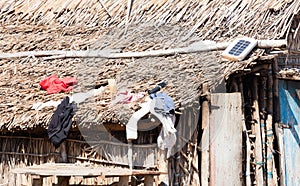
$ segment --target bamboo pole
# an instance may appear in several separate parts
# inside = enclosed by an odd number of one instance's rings
[[[266,81],[266,77],[262,76],[260,78],[259,92],[260,112],[260,122],[262,141],[262,147],[263,163],[264,161],[265,163],[267,158],[266,154],[266,110],[267,110],[266,106],[267,92]],[[267,176],[266,171],[263,171],[264,176],[264,180],[268,179],[267,178]],[[262,166],[263,170],[266,170],[266,164],[264,163]]]
[[[4,53],[0,54],[0,59],[4,59],[26,57],[32,57],[30,56],[39,57],[49,57],[47,59],[75,58],[106,58],[111,59],[122,58],[156,57],[161,56],[181,54],[202,52],[209,51],[222,50],[229,46],[230,42],[217,43],[213,41],[207,40],[203,40],[205,41],[200,41],[193,43],[188,47],[168,49],[164,50],[155,50],[136,52],[129,52],[119,53],[119,49],[111,50],[99,50],[65,51],[61,50],[41,51],[15,52],[17,53]],[[266,47],[269,41],[271,43],[270,48],[277,47],[282,47],[286,46],[285,40],[260,40],[258,47],[263,46],[261,47]]]
[[[254,77],[253,82],[253,107],[254,109],[253,114],[255,133],[256,138],[255,141],[255,160],[256,166],[255,170],[256,176],[255,178],[257,186],[258,185],[264,185],[263,172],[263,170],[261,164],[263,164],[262,151],[262,145],[261,130],[259,122],[260,120],[259,112],[258,97],[258,86],[257,77]]]
[[[271,69],[270,68],[270,73],[267,78],[267,83],[268,97],[267,110],[268,114],[266,122],[267,142],[267,181],[268,179],[267,185],[268,185],[272,186],[277,185],[277,179],[276,175],[274,175],[273,165],[274,161],[273,148],[273,142],[274,138],[273,131],[273,92],[273,78]]]

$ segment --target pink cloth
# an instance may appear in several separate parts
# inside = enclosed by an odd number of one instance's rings
[[[47,90],[47,93],[50,94],[58,93],[64,91],[62,92],[67,92],[73,89],[73,84],[74,86],[77,82],[77,79],[71,77],[67,77],[62,79],[60,79],[55,75],[51,75],[40,82],[39,85],[40,85],[42,89]]]
[[[120,103],[126,104],[137,101],[145,96],[145,93],[144,92],[136,93],[132,93],[127,91],[124,91],[117,93],[116,98],[112,101],[112,105]]]

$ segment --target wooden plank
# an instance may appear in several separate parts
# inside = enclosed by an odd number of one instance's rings
[[[209,94],[209,86],[206,82],[204,85],[203,83],[203,94],[206,95],[202,103],[202,136],[200,146],[201,144],[201,185],[204,186],[208,186],[209,184],[209,102],[207,98],[208,97],[207,94]]]
[[[243,127],[241,103],[241,93],[218,93],[216,94],[211,94],[211,110],[209,126],[210,138],[209,136],[210,144],[210,185],[243,185],[242,176],[242,127]]]
[[[300,181],[300,175],[299,177],[300,167],[299,168],[300,160],[300,125],[299,127],[300,119],[300,101],[296,95],[296,89],[300,89],[300,83],[293,81],[280,81],[279,84],[280,106],[281,118],[281,123],[290,127],[286,128],[283,128],[284,160],[285,176],[285,185],[289,186],[290,185],[299,185]]]
[[[91,177],[96,177],[100,176],[107,177],[125,176],[138,175],[154,175],[167,174],[167,172],[155,171],[151,170],[137,169],[132,170],[127,168],[110,167],[98,166],[94,166],[92,165],[88,166],[79,164],[63,163],[45,163],[47,164],[36,165],[27,167],[11,169],[12,173],[19,174],[27,174],[45,176],[68,176]]]

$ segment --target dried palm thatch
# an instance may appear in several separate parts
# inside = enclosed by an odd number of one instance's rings
[[[11,52],[45,50],[74,50],[97,49],[118,49],[123,52],[132,51],[144,51],[188,46],[195,41],[210,39],[217,41],[230,40],[239,35],[244,35],[261,39],[281,38],[286,36],[293,18],[299,11],[299,1],[237,1],[224,2],[220,1],[203,1],[199,2],[185,1],[154,1],[144,2],[134,1],[131,8],[126,6],[126,1],[106,1],[102,0],[80,1],[21,1],[5,0],[0,2],[0,21],[3,26],[0,29],[2,39],[0,43],[1,52]],[[10,60],[0,60],[0,80],[0,95],[0,128],[11,130],[17,128],[26,129],[38,126],[47,126],[54,109],[46,108],[40,111],[32,110],[32,104],[39,101],[61,100],[68,94],[64,93],[48,95],[38,87],[39,81],[52,74],[56,74],[61,77],[70,76],[75,76],[85,80],[86,75],[93,82],[80,81],[74,91],[82,91],[84,83],[89,83],[93,86],[103,80],[110,78],[116,78],[118,86],[128,88],[136,92],[145,91],[161,81],[167,81],[168,85],[165,90],[174,100],[178,109],[183,105],[187,105],[200,94],[200,87],[203,82],[209,82],[211,88],[215,88],[220,81],[234,71],[248,67],[258,54],[256,53],[248,61],[237,63],[222,61],[220,57],[220,51],[206,53],[184,54],[161,57],[132,59],[57,59],[47,60],[43,58],[32,56],[25,58]],[[96,106],[97,122],[106,122],[121,123],[127,120],[131,113],[140,107],[135,103],[131,105],[116,105],[112,107],[100,104]],[[108,102],[112,100],[107,90],[101,97],[96,98],[95,103],[100,99]],[[258,49],[259,55],[263,55]],[[95,76],[91,79],[91,74]]]
[[[73,92],[77,92],[86,91],[87,86],[92,87],[100,84],[105,80],[111,78],[116,79],[119,89],[124,88],[128,89],[134,92],[145,92],[161,81],[165,81],[169,84],[164,90],[174,99],[177,109],[187,106],[197,99],[200,93],[201,84],[204,82],[209,82],[211,88],[216,87],[225,76],[236,70],[246,67],[245,62],[237,63],[221,61],[220,52],[216,51],[215,52],[187,54],[163,57],[131,59],[85,59],[43,60],[43,58],[29,57],[24,59],[14,60],[1,60],[2,69],[0,73],[1,83],[1,116],[0,127],[10,130],[17,128],[26,129],[38,126],[46,127],[52,115],[54,108],[45,108],[39,111],[30,109],[35,102],[45,102],[51,100],[61,100],[72,93],[64,93],[48,95],[45,91],[41,90],[38,84],[41,80],[52,74],[56,74],[61,77],[72,76],[78,77],[79,81]],[[104,35],[91,45],[89,47],[96,49],[117,48],[122,48],[123,51],[136,51],[145,48],[158,49],[179,46],[184,46],[194,41],[182,42],[180,35],[183,32],[187,32],[189,30],[172,26],[159,27],[160,32],[151,32],[155,26],[142,26],[129,28],[126,36],[117,36],[121,32],[116,30]],[[123,123],[127,121],[132,113],[139,108],[138,102],[131,104],[119,104],[112,106],[104,103],[110,103],[112,98],[107,87],[105,92],[100,96],[91,98],[87,103],[80,106],[78,117],[84,123],[94,122],[99,123]],[[164,33],[164,38],[160,35]]]
[[[268,39],[285,37],[291,25],[292,18],[299,12],[300,4],[298,0],[264,0],[248,1],[244,0],[232,1],[214,1],[206,0],[198,1],[166,0],[158,1],[154,0],[150,1],[134,1],[128,4],[126,0],[113,1],[103,0],[92,0],[88,1],[72,0],[65,1],[59,0],[52,1],[26,0],[17,1],[11,0],[2,0],[0,4],[1,11],[0,18],[2,25],[21,25],[25,24],[44,25],[81,26],[90,28],[97,27],[104,27],[106,28],[114,26],[120,27],[125,25],[146,23],[152,25],[177,24],[186,27],[192,27],[186,37],[196,32],[201,39],[206,39],[221,40],[225,37],[234,37],[239,34],[246,35],[260,39]]]

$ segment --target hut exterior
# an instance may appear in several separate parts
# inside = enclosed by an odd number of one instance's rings
[[[292,141],[297,136],[299,115],[294,115],[296,123],[290,125],[290,114],[299,111],[299,96],[294,108],[285,113],[285,107],[291,99],[283,96],[287,85],[297,91],[299,89],[297,71],[300,59],[299,50],[299,16],[300,2],[296,0],[264,1],[186,1],[99,1],[95,0],[85,1],[22,1],[6,0],[0,2],[1,37],[0,72],[0,92],[1,96],[0,137],[0,185],[30,185],[35,176],[28,174],[18,176],[11,171],[19,168],[53,162],[66,162],[82,165],[94,165],[127,170],[131,165],[134,169],[156,171],[154,181],[156,185],[164,183],[172,185],[203,185],[228,183],[250,185],[290,185],[292,179],[299,180],[299,176],[290,173],[299,171],[288,158],[299,146]],[[118,91],[125,89],[135,93],[145,92],[165,80],[168,85],[162,90],[174,99],[176,120],[177,140],[171,156],[167,159],[166,152],[157,148],[157,139],[162,125],[150,115],[139,122],[138,139],[128,142],[126,138],[126,124],[133,113],[139,109],[146,96],[139,101],[128,104],[113,104],[115,93],[110,80],[116,80]],[[103,92],[80,104],[71,129],[66,140],[58,149],[48,140],[47,129],[56,107],[34,108],[35,103],[51,101],[60,101],[67,96],[88,91],[102,86]],[[237,62],[223,59],[220,54],[232,40],[242,36],[258,39],[258,46],[243,61]],[[50,94],[40,88],[39,82],[53,74],[62,77],[78,77],[78,83],[71,92]],[[69,184],[105,185],[123,181],[124,171],[108,178],[97,176],[91,178],[71,177]],[[130,183],[135,186],[143,182],[147,185],[146,174],[131,176]],[[37,180],[44,185],[51,185],[60,181],[54,175]],[[222,133],[214,133],[218,123],[223,123]],[[227,171],[228,166],[232,166],[233,174],[220,174]],[[220,112],[229,114],[219,122]],[[228,152],[226,158],[220,159],[220,153]],[[293,132],[281,126],[292,125]],[[238,157],[238,162],[233,161]]]

